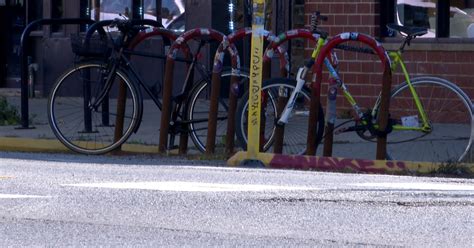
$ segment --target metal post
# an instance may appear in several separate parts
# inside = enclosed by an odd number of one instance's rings
[[[218,101],[221,85],[221,72],[213,72],[212,76],[211,93],[210,97],[211,99],[211,103],[209,112],[208,131],[206,142],[206,154],[209,155],[214,154],[215,150],[215,143],[217,127],[218,107]],[[231,136],[226,138],[231,139]],[[232,93],[228,96],[231,97]],[[227,115],[230,116],[230,113]]]
[[[392,74],[389,62],[386,62],[383,77],[381,97],[380,107],[379,109],[378,118],[379,132],[382,133],[378,135],[377,142],[377,148],[376,159],[381,160],[386,159],[387,150],[386,147],[387,137],[387,133],[384,132],[388,126],[389,112],[390,97],[392,80]]]
[[[163,89],[162,108],[160,128],[159,141],[159,153],[165,153],[167,149],[168,138],[168,134],[170,122],[171,108],[171,104],[173,80],[174,64],[174,59],[168,57],[166,61],[164,82],[163,85]]]
[[[234,153],[234,148],[235,144],[234,140],[235,130],[235,118],[238,98],[234,91],[233,93],[232,86],[234,85],[238,85],[240,80],[239,77],[233,75],[231,78],[231,87],[229,87],[229,100],[228,121],[227,126],[226,137],[225,154],[229,156],[230,155]]]
[[[124,120],[126,108],[127,87],[123,81],[124,80],[120,80],[120,85],[118,94],[117,99],[117,113],[115,123],[114,141],[116,142],[117,141],[122,137],[124,124]],[[116,149],[121,149],[121,146],[118,148]]]
[[[310,155],[314,156],[316,153],[317,145],[314,141],[316,140],[317,134],[317,123],[319,114],[320,97],[321,85],[320,81],[315,81],[313,76],[311,92],[310,111],[309,116],[308,127],[307,148],[306,155]],[[320,78],[320,76],[317,77]]]
[[[91,111],[89,108],[89,104],[91,96],[91,89],[90,80],[91,76],[90,74],[90,70],[87,70],[84,74],[82,82],[84,98],[83,101],[84,124],[84,128],[83,132],[88,133],[92,132],[92,122]]]
[[[266,116],[265,114],[266,110],[266,106],[268,99],[268,94],[261,94],[263,98],[262,100],[261,111],[260,130],[259,151],[262,152],[264,151],[265,137]],[[264,81],[270,78],[271,78],[271,60],[263,60],[262,69],[262,78],[261,89],[263,85]]]
[[[249,159],[256,159],[259,152],[261,115],[261,100],[263,60],[263,34],[265,19],[265,15],[264,11],[265,7],[265,0],[255,0],[253,3],[253,14],[252,31],[251,50],[250,73],[249,101],[248,122],[248,143],[247,154]]]

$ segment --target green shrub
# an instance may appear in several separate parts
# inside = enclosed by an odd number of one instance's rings
[[[16,108],[8,103],[5,97],[0,97],[0,126],[9,125],[14,125],[19,124],[20,120],[20,117]]]

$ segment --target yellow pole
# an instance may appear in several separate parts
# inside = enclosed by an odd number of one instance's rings
[[[265,19],[265,0],[253,0],[253,14],[252,29],[251,50],[250,73],[249,103],[248,112],[248,145],[247,150],[248,159],[257,159],[259,151],[261,112],[261,91],[262,87],[263,47],[263,34]]]

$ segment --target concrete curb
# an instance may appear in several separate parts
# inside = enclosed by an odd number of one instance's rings
[[[410,175],[417,174],[427,174],[435,172],[446,165],[441,163],[402,161],[373,160],[344,158],[294,155],[286,155],[266,153],[259,153],[257,159],[260,162],[267,168],[282,169],[314,170],[340,172],[342,171],[384,174]],[[51,139],[38,139],[24,138],[0,137],[0,151],[29,152],[58,153],[73,153],[57,140]],[[158,150],[158,146],[152,145],[124,144],[122,147],[122,152],[136,154],[150,154],[159,155]],[[246,161],[248,161],[248,156],[246,152],[238,152],[227,161],[228,166],[240,166]],[[470,163],[465,163],[469,171],[470,175],[474,175],[474,164]],[[167,155],[176,155],[174,151],[169,151]]]
[[[34,152],[57,153],[72,153],[72,151],[67,148],[61,143],[57,140],[49,139],[42,139],[20,138],[0,137],[0,150],[3,151],[28,152]],[[128,144],[124,144],[122,147],[122,151],[125,152],[143,154],[158,154],[158,146],[150,145]]]
[[[427,174],[432,173],[440,170],[446,164],[427,162],[399,161],[377,160],[357,159],[329,157],[307,156],[299,155],[286,155],[266,153],[259,153],[257,157],[267,168],[284,169],[313,170],[340,172],[342,171],[371,173],[382,174],[395,174],[400,175]],[[246,152],[238,152],[227,161],[228,165],[233,166],[239,166],[249,158]],[[466,164],[468,168],[470,175],[474,174],[474,164]]]

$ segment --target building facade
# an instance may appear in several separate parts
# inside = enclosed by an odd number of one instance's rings
[[[251,19],[249,12],[251,8],[251,1],[243,0],[99,0],[0,0],[0,33],[4,34],[0,42],[0,88],[20,88],[20,61],[18,56],[20,47],[20,37],[25,27],[30,23],[39,19],[74,18],[88,18],[96,21],[117,18],[152,19],[162,23],[164,27],[180,33],[193,28],[212,28],[226,34],[245,26],[249,26]],[[73,64],[74,58],[70,46],[70,35],[86,31],[87,25],[45,25],[39,27],[28,37],[30,46],[26,48],[29,56],[29,63],[34,65],[35,82],[33,88],[41,95],[46,96],[55,79],[66,69]],[[275,15],[275,22],[268,21],[269,29],[283,31],[289,26],[288,21],[289,11],[291,6],[289,2],[280,0],[268,0],[268,15]],[[165,53],[164,48],[160,42],[151,40],[144,43],[143,49],[155,48],[157,53]],[[211,48],[206,48],[207,53],[204,53],[204,58],[210,63],[212,59],[213,53]],[[152,65],[158,68],[158,72],[162,74],[163,66],[163,61],[154,61]],[[141,61],[137,63],[151,65],[148,61]],[[272,13],[273,6],[280,11]],[[146,74],[147,68],[139,68]]]
[[[431,74],[444,77],[456,83],[472,97],[474,92],[472,68],[474,61],[474,0],[356,0],[352,1],[336,0],[267,0],[268,28],[276,34],[292,28],[300,28],[309,24],[310,13],[319,11],[329,17],[328,22],[322,23],[321,27],[325,29],[332,35],[347,31],[367,33],[379,39],[387,49],[396,49],[400,44],[400,39],[386,29],[385,24],[394,22],[404,25],[427,27],[430,32],[424,37],[417,38],[405,52],[404,58],[412,75]],[[213,28],[222,32],[227,33],[250,24],[250,0],[64,0],[0,0],[0,33],[5,34],[0,41],[0,87],[19,88],[19,61],[18,56],[20,35],[26,25],[39,18],[90,18],[94,20],[129,17],[154,19],[162,22],[163,26],[178,32],[197,27]],[[31,47],[29,47],[30,63],[37,64],[35,89],[45,96],[57,76],[68,67],[72,65],[74,57],[71,51],[69,39],[70,35],[86,30],[85,26],[72,25],[60,26],[41,26],[31,34]],[[372,98],[378,85],[366,82],[372,80],[370,74],[376,72],[377,68],[370,59],[350,63],[353,55],[342,53],[342,60],[350,61],[341,65],[348,76],[352,70],[359,75],[353,82],[366,87],[355,87],[363,95]],[[302,64],[309,54],[312,44],[302,41],[293,41],[291,45],[292,64],[294,68]],[[400,73],[395,73],[394,84],[403,81]],[[208,49],[208,61],[213,56],[212,51]],[[157,46],[147,44],[148,48]]]
[[[309,23],[310,14],[315,11],[319,11],[329,16],[328,21],[320,26],[327,30],[331,36],[343,32],[359,32],[368,34],[378,39],[388,51],[399,49],[402,38],[386,28],[386,24],[393,23],[402,25],[423,27],[429,29],[427,34],[414,40],[405,50],[403,57],[412,76],[429,74],[445,78],[457,84],[473,99],[474,95],[474,27],[474,1],[470,0],[358,0],[352,1],[336,0],[305,0],[305,7],[306,23]],[[370,75],[380,72],[380,68],[373,64],[370,58],[366,59],[342,52],[341,56],[346,62],[341,69],[345,73],[359,76],[348,79],[352,82],[351,90],[362,96],[367,96],[366,102],[379,92],[381,79]],[[399,84],[405,80],[398,69],[393,78],[393,85]],[[312,51],[310,46],[306,46],[306,52]],[[349,108],[348,103],[344,101],[345,107]],[[377,84],[373,84],[374,78]]]

